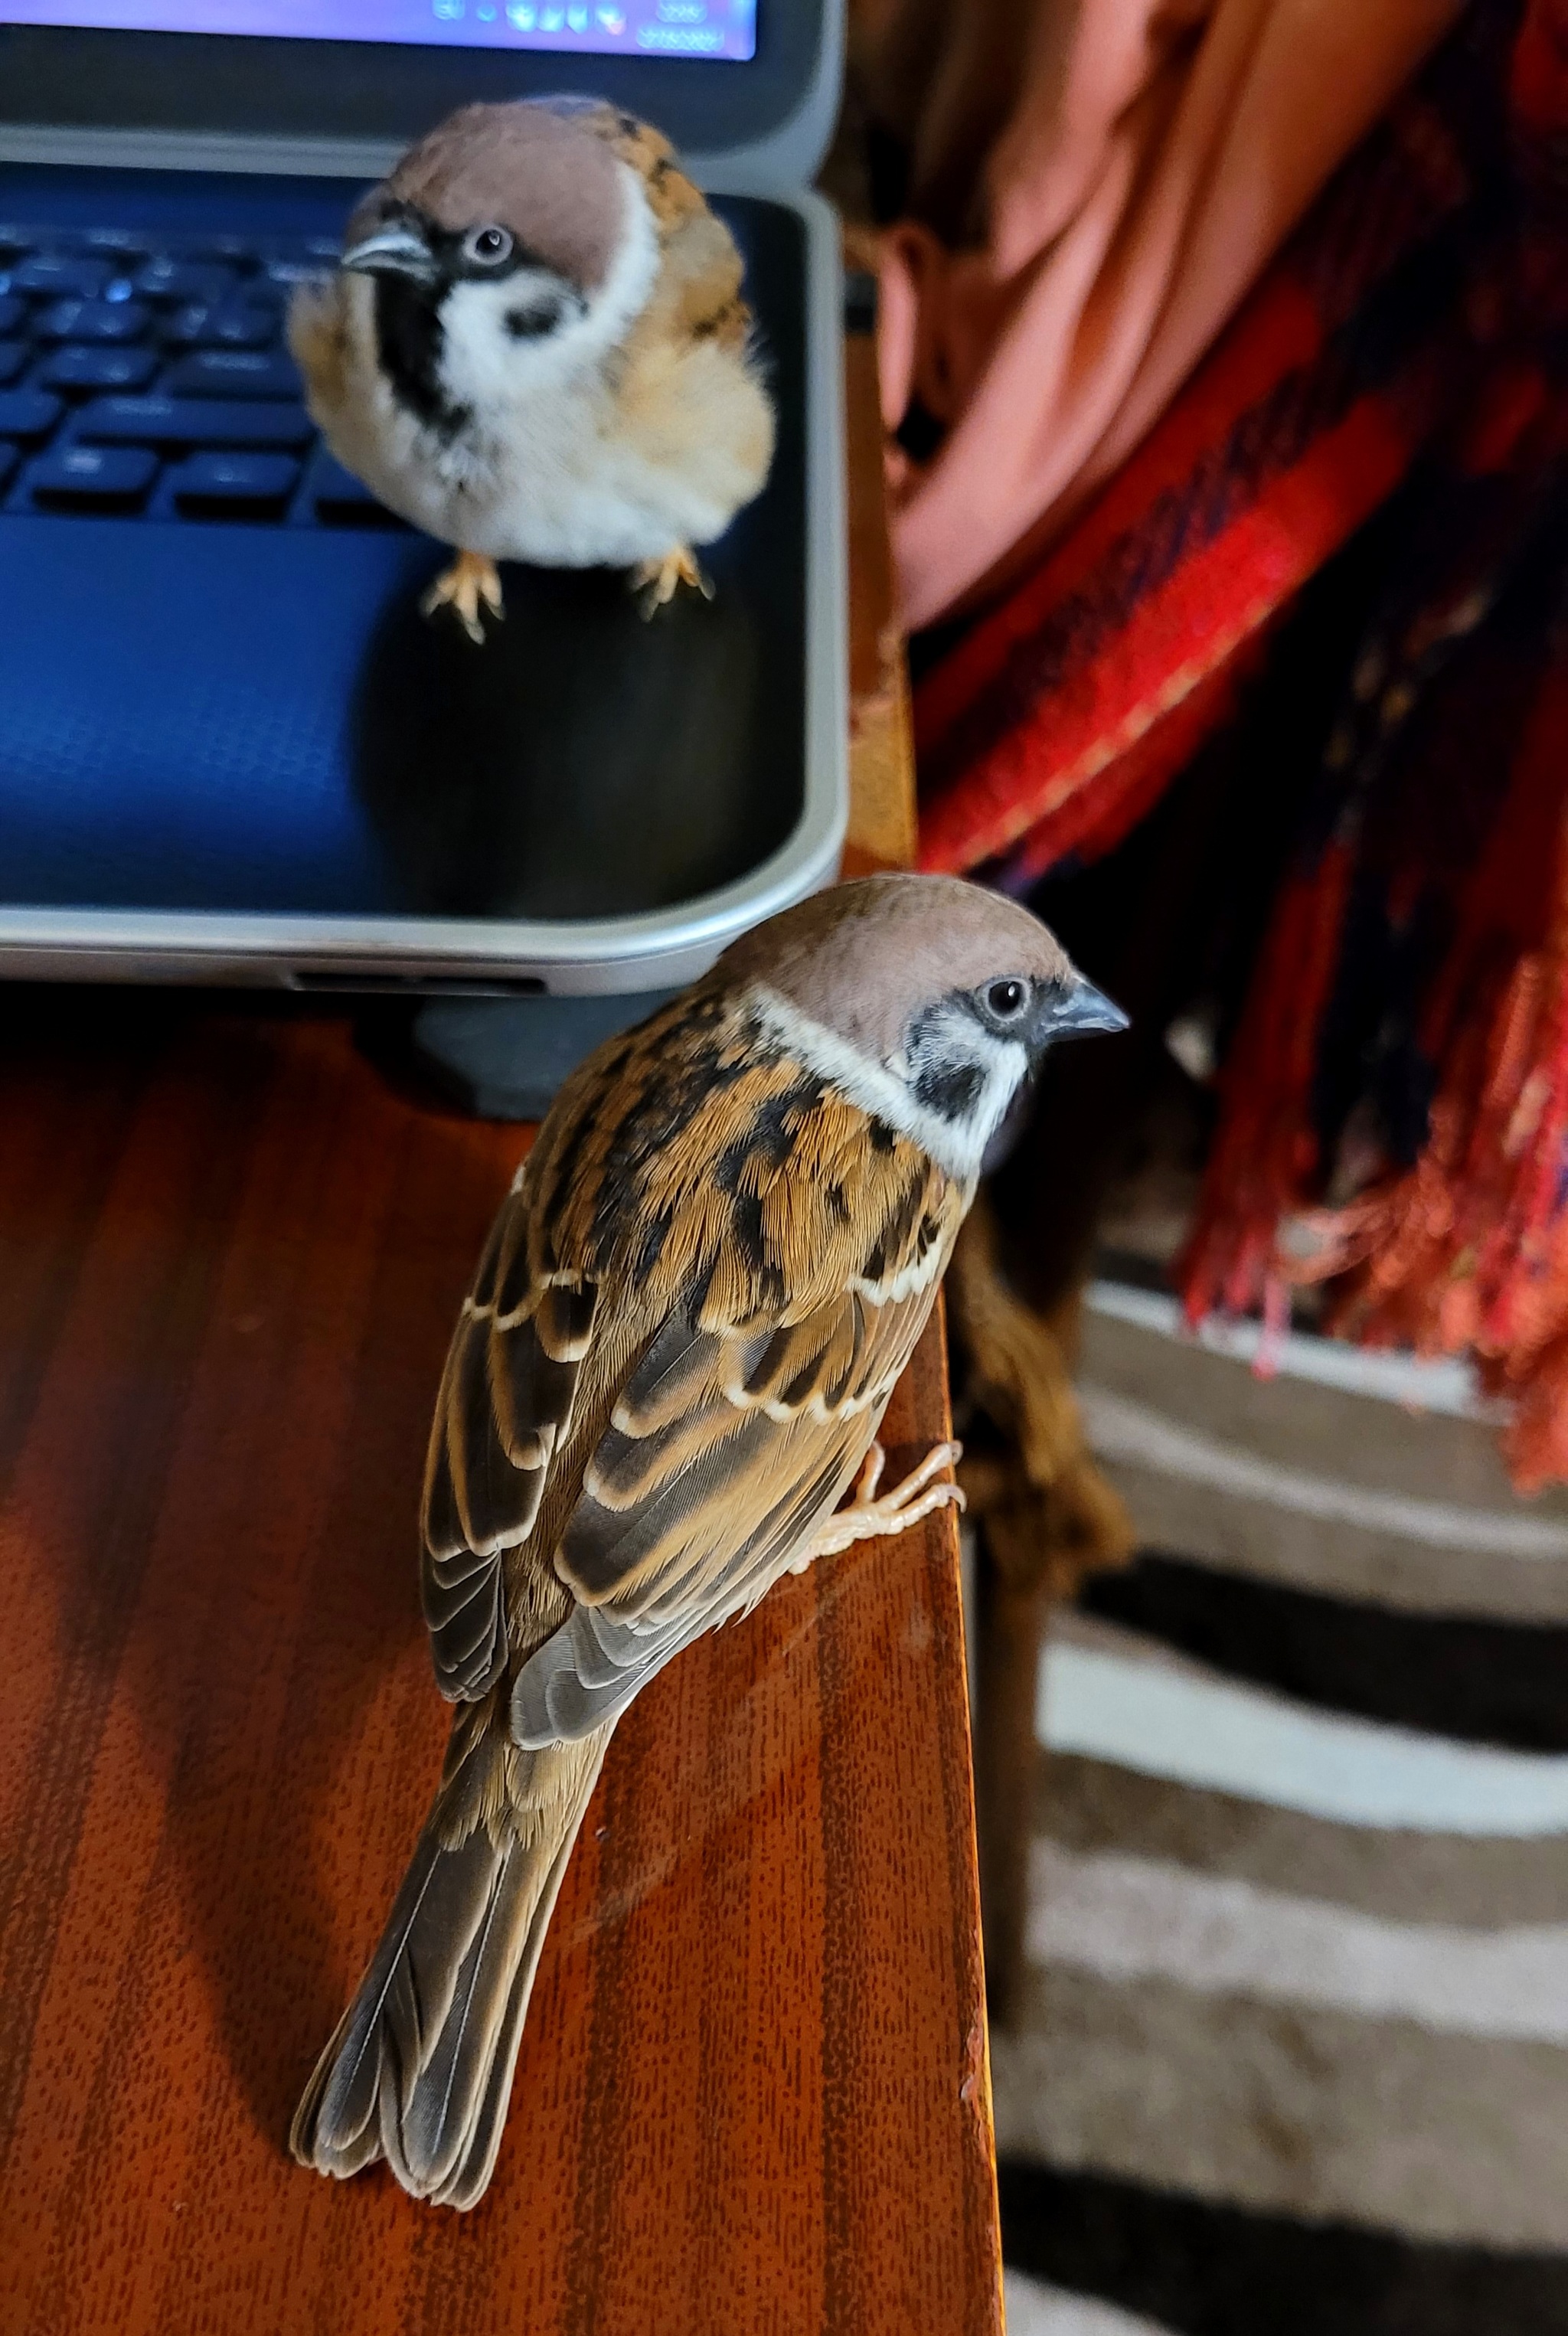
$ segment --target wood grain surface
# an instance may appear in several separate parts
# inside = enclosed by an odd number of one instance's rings
[[[293,2101],[379,1930],[438,1768],[448,1715],[433,1692],[414,1591],[414,1523],[430,1406],[455,1305],[520,1150],[518,1132],[448,1120],[399,1099],[355,1054],[342,1023],[80,993],[40,1000],[0,1045],[0,1549],[6,1679],[0,1757],[0,2323],[8,2331],[570,2331],[570,2336],[803,2336],[810,2330],[957,2336],[999,2326],[959,1606],[950,1524],[832,1560],[677,1660],[619,1728],[546,1949],[495,2185],[472,2217],[414,2205],[380,2171],[339,2186],[293,2166],[282,2146]],[[945,1380],[933,1332],[889,1421],[895,1463],[942,1431]]]
[[[951,1518],[827,1562],[679,1660],[636,1705],[618,1733],[546,1945],[495,2184],[470,2217],[413,2205],[380,2170],[340,2186],[293,2166],[283,2140],[296,2097],[378,1933],[438,1770],[448,1716],[434,1692],[416,1602],[414,1524],[428,1417],[453,1312],[522,1144],[518,1131],[450,1119],[394,1092],[356,1052],[344,1020],[187,997],[9,991],[0,1004],[0,2332],[23,2336],[1000,2336],[999,2273],[956,1542]],[[869,862],[904,856],[910,778],[897,685],[857,727],[854,835]],[[940,1329],[932,1328],[889,1413],[892,1465],[913,1460],[947,1427]],[[863,523],[854,530],[856,675],[896,666]],[[879,441],[862,412],[852,490],[863,517]],[[902,775],[873,799],[864,778],[873,734]],[[852,401],[875,387],[852,351]]]

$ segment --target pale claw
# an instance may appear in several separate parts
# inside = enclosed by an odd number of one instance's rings
[[[646,621],[670,601],[682,583],[700,592],[706,599],[714,599],[714,587],[701,569],[690,547],[679,546],[660,559],[648,560],[639,564],[631,573],[631,589],[642,593],[641,610]]]
[[[481,603],[498,620],[504,617],[502,589],[495,562],[487,556],[461,550],[450,568],[433,582],[420,602],[422,613],[432,617],[443,606],[452,606],[472,642],[483,646],[485,635],[480,614]]]
[[[936,1481],[961,1457],[961,1445],[947,1441],[934,1447],[916,1468],[888,1494],[877,1495],[886,1455],[879,1444],[873,1443],[869,1450],[850,1505],[829,1518],[789,1571],[801,1573],[819,1556],[836,1553],[861,1540],[901,1533],[944,1506],[965,1507],[963,1492],[950,1477]]]

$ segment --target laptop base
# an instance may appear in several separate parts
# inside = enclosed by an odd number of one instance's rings
[[[421,1004],[408,1027],[405,1043],[409,1067],[450,1103],[473,1117],[523,1122],[541,1120],[569,1076],[603,1040],[648,1017],[677,990],[610,996],[505,998],[436,998]]]

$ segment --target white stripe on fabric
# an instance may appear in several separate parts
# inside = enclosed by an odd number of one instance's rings
[[[1137,1466],[1234,1496],[1264,1502],[1298,1514],[1390,1534],[1426,1545],[1515,1559],[1561,1561],[1568,1557],[1568,1524],[1531,1516],[1415,1498],[1295,1469],[1190,1428],[1152,1407],[1089,1384],[1076,1390],[1089,1445],[1098,1457]]]
[[[1134,1657],[1052,1641],[1040,1666],[1036,1710],[1037,1736],[1049,1748],[1079,1754],[1123,1767],[1349,1825],[1492,1837],[1532,1837],[1568,1832],[1568,1756],[1531,1755],[1467,1745],[1369,1722],[1329,1715],[1185,1669],[1174,1671]]]
[[[1409,1353],[1377,1350],[1293,1331],[1278,1339],[1255,1320],[1212,1316],[1194,1332],[1188,1328],[1179,1300],[1173,1296],[1102,1279],[1088,1283],[1084,1300],[1089,1310],[1179,1342],[1194,1344],[1209,1352],[1253,1365],[1265,1351],[1273,1372],[1431,1413],[1491,1421],[1508,1418],[1510,1406],[1482,1395],[1470,1365],[1458,1359],[1425,1359]]]
[[[1238,1994],[1337,2010],[1369,2019],[1401,2019],[1450,2034],[1568,2045],[1568,1923],[1482,1930],[1390,1922],[1346,1908],[1118,1852],[1081,1854],[1044,1841],[1031,1847],[1027,1953],[1035,1962],[1081,1969],[1120,1981],[1166,1980],[1205,1994]]]
[[[1008,2266],[1003,2273],[1007,2336],[1170,2336],[1170,2332],[1154,2323],[1090,2297],[1078,2295],[1041,2282]]]

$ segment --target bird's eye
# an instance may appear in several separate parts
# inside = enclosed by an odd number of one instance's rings
[[[486,266],[498,266],[511,257],[513,248],[513,238],[508,230],[497,225],[485,225],[472,229],[464,238],[463,252],[469,259]]]
[[[993,982],[985,992],[986,1004],[991,1014],[999,1020],[1006,1021],[1017,1018],[1027,1003],[1029,994],[1027,985],[1019,978],[1008,978]]]

